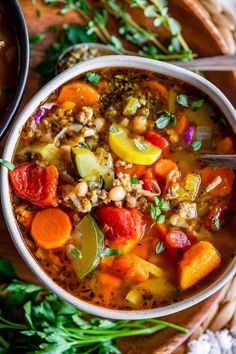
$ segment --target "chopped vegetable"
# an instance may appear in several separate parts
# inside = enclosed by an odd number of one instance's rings
[[[216,231],[220,229],[220,226],[223,222],[223,217],[225,213],[228,209],[228,204],[226,201],[222,201],[218,203],[211,208],[206,218],[205,224],[213,231]]]
[[[107,152],[104,148],[97,148],[95,153],[96,155],[97,161],[98,161],[101,168],[101,174],[104,180],[105,184],[105,188],[106,190],[110,190],[112,188],[114,177],[113,163],[113,159],[111,153]]]
[[[128,257],[137,263],[141,265],[151,274],[154,276],[159,278],[165,276],[165,272],[159,267],[152,263],[145,260],[141,258],[136,255],[132,254],[131,254],[126,257]]]
[[[39,107],[39,111],[34,117],[35,122],[39,124],[41,122],[41,118],[52,109],[53,106],[55,106],[55,103],[45,103]]]
[[[157,114],[159,118],[157,119],[155,124],[158,129],[164,129],[169,124],[175,127],[176,125],[176,116],[173,114],[167,111],[159,111]]]
[[[102,174],[102,169],[95,156],[94,153],[89,150],[90,149],[73,147],[71,149],[71,157],[74,164],[75,169],[79,176],[83,178],[91,178],[98,179]]]
[[[191,105],[193,109],[194,108],[201,108],[204,104],[204,99],[195,99],[197,100],[193,100]]]
[[[143,177],[145,173],[146,169],[146,167],[142,165],[133,164],[132,167],[126,168],[127,167],[117,166],[116,169],[116,173],[120,173],[120,172],[128,174],[134,178],[138,178],[138,179]]]
[[[209,274],[220,265],[221,261],[221,256],[215,248],[210,242],[204,241],[200,241],[184,253],[183,257],[178,266],[179,270],[179,280],[181,289],[184,290],[192,286],[205,277]]]
[[[197,174],[188,174],[185,180],[185,189],[187,192],[187,196],[192,200],[194,200],[196,197],[198,193],[201,183],[201,176]]]
[[[128,102],[124,108],[123,113],[125,116],[134,115],[139,107],[140,107],[140,104],[137,98],[133,97],[130,97],[128,101]]]
[[[96,84],[100,81],[101,77],[101,76],[95,73],[91,72],[87,72],[85,75],[88,81],[92,84]]]
[[[72,228],[70,220],[67,214],[58,208],[50,208],[37,212],[33,220],[31,228],[31,233],[37,245],[45,249],[51,249],[58,248],[64,246],[67,241],[69,240]]]
[[[149,165],[153,163],[160,157],[161,153],[161,149],[151,144],[146,140],[142,141],[142,146],[144,146],[146,150],[140,150],[136,145],[134,140],[128,137],[127,130],[116,124],[111,125],[119,130],[116,132],[109,131],[109,143],[112,150],[115,154],[125,161],[143,165]]]
[[[194,124],[190,122],[187,127],[187,129],[184,134],[184,142],[186,145],[190,145],[191,142],[193,138],[195,126]]]
[[[17,166],[14,170],[9,172],[10,178],[15,191],[21,198],[29,200],[33,204],[42,207],[52,206],[56,207],[58,204],[57,195],[58,173],[56,167],[52,165],[42,168],[38,167],[32,162],[28,163],[24,163]]]
[[[9,170],[12,171],[13,169],[14,171],[15,165],[8,161],[3,159],[0,159],[0,165],[4,166],[5,167]]]
[[[146,267],[143,266],[143,264],[137,262],[133,259],[128,257],[129,256],[119,256],[121,257],[115,259],[112,264],[112,272],[117,276],[126,278],[133,282],[137,283],[140,282],[147,280],[149,276],[149,272]]]
[[[233,154],[234,152],[234,143],[232,138],[230,137],[226,137],[220,141],[217,146],[217,153],[220,154]]]
[[[178,104],[184,107],[188,107],[189,103],[188,102],[188,97],[184,94],[180,94],[176,96],[176,100]]]
[[[165,244],[167,248],[172,249],[180,249],[184,251],[186,251],[192,245],[190,240],[186,234],[182,231],[178,230],[172,230],[166,235],[165,240]]]
[[[165,157],[168,154],[169,150],[169,144],[168,140],[164,137],[157,133],[152,131],[149,131],[144,134],[145,139],[149,141],[152,144],[162,149],[162,153]]]
[[[166,179],[170,172],[173,171],[177,171],[178,169],[178,168],[175,162],[169,159],[160,159],[154,166],[154,174],[164,179]]]
[[[167,89],[166,86],[155,80],[149,80],[145,82],[145,87],[147,87],[153,91],[155,92],[156,90],[165,100],[169,100],[168,99],[169,94]]]
[[[223,167],[219,167],[215,169],[211,168],[213,167],[207,166],[209,167],[205,167],[202,171],[202,182],[204,186],[206,186],[211,183],[214,179],[215,177],[219,176],[221,179],[221,183],[219,183],[216,187],[211,190],[210,191],[211,194],[222,197],[228,195],[231,191],[233,185],[234,179],[235,178],[233,170],[229,168]]]
[[[102,233],[93,217],[87,214],[79,223],[73,231],[71,243],[67,247],[67,255],[71,262],[73,268],[75,272],[79,279],[83,278],[93,270],[96,268],[100,261],[102,254],[104,246],[103,241],[103,237]],[[71,255],[71,248],[76,247],[81,253],[81,258],[76,258]]]
[[[71,83],[63,86],[60,91],[57,101],[58,105],[62,104],[67,101],[74,102],[76,103],[76,106],[79,111],[84,105],[92,106],[97,105],[99,102],[99,95],[97,91],[92,87],[87,84],[80,82],[76,82],[78,83]]]
[[[168,111],[171,113],[176,113],[176,100],[177,92],[173,89],[171,88],[169,92],[169,104]]]
[[[184,112],[182,111],[178,111],[177,113],[177,117],[175,130],[179,135],[183,134],[186,129],[187,125],[187,118]]]
[[[97,218],[100,225],[105,236],[110,240],[114,242],[118,241],[122,238],[130,238],[139,239],[142,237],[144,230],[144,226],[143,222],[142,215],[139,211],[135,209],[119,208],[109,205],[105,206],[105,205],[98,208],[97,214]]]

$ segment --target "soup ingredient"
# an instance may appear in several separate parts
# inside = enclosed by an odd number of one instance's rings
[[[225,201],[221,201],[212,207],[207,216],[206,221],[206,225],[213,231],[218,231],[220,228],[223,221],[223,219],[222,221],[225,212],[228,208],[228,203]]]
[[[221,261],[221,256],[215,248],[210,242],[206,241],[200,241],[187,250],[184,254],[181,260],[178,265],[179,273],[179,280],[181,289],[184,290],[192,286],[200,280],[212,272],[216,268],[220,265]]]
[[[39,107],[39,112],[34,116],[34,120],[39,124],[41,120],[42,117],[51,110],[54,105],[55,107],[55,103],[47,103],[43,104],[43,105]]]
[[[61,299],[47,289],[39,285],[24,282],[16,278],[14,271],[9,261],[0,259],[0,279],[5,283],[0,286],[0,309],[2,314],[0,319],[1,337],[0,350],[11,353],[13,353],[19,346],[24,347],[24,352],[39,353],[52,353],[62,354],[69,350],[75,353],[87,352],[94,353],[103,352],[108,354],[120,352],[114,340],[117,338],[134,335],[148,335],[169,327],[181,332],[188,333],[187,329],[171,323],[155,319],[150,320],[146,319],[142,320],[130,321],[125,320],[119,321],[113,321],[87,315]],[[23,310],[19,312],[19,306]]]
[[[112,200],[113,201],[120,201],[124,199],[126,194],[126,193],[125,189],[121,186],[116,186],[114,187],[109,191],[108,198]]]
[[[166,235],[165,239],[165,243],[168,249],[180,249],[184,251],[191,247],[191,242],[187,235],[182,231],[178,230],[172,230]]]
[[[167,111],[166,111],[162,110],[164,111],[159,111],[157,114],[159,118],[157,119],[155,124],[158,129],[162,129],[166,128],[169,124],[174,127],[176,126],[176,116],[173,114]]]
[[[102,176],[102,170],[93,152],[86,148],[71,147],[71,157],[75,167],[76,171],[80,177],[85,178],[89,178],[93,177],[97,180],[101,174]]]
[[[121,257],[115,259],[112,264],[112,272],[119,277],[126,279],[129,281],[136,283],[141,282],[147,280],[149,276],[149,272],[147,268],[143,266],[140,262],[137,262],[128,256],[119,256]]]
[[[167,155],[169,150],[169,143],[167,139],[159,134],[153,131],[149,131],[144,134],[145,139],[147,140],[154,145],[162,149],[162,153],[163,155]]]
[[[87,72],[85,75],[88,81],[92,84],[97,84],[100,80],[101,79],[100,75],[97,74],[93,72]]]
[[[206,166],[202,171],[202,182],[205,187],[206,185],[206,191],[209,186],[209,185],[214,182],[216,178],[220,177],[221,180],[219,184],[218,182],[215,187],[212,188],[208,191],[212,194],[216,196],[220,196],[222,197],[227,195],[231,192],[233,183],[235,178],[233,170],[231,168],[223,167],[219,167],[215,169],[209,166]]]
[[[50,165],[44,168],[36,166],[34,162],[24,163],[19,165],[13,170],[9,172],[10,179],[12,184],[15,191],[21,198],[29,200],[33,204],[42,207],[52,206],[56,207],[58,204],[57,195],[58,173],[57,169],[54,165]]]
[[[72,234],[72,243],[69,244],[67,248],[67,255],[71,262],[73,268],[75,272],[79,279],[83,278],[93,270],[96,268],[100,261],[100,260],[104,246],[103,241],[103,237],[102,233],[95,220],[91,215],[86,215],[79,223],[74,230]],[[74,247],[81,252],[81,258],[74,257],[73,252]]]
[[[176,100],[178,104],[184,107],[188,107],[189,103],[188,101],[188,97],[184,94],[180,94],[176,96]]]
[[[112,125],[109,131],[109,143],[112,150],[115,154],[125,161],[135,163],[133,164],[149,165],[155,162],[160,156],[162,152],[160,148],[156,147],[152,144],[145,140],[143,141],[135,140],[128,137],[128,134],[126,129],[117,124],[112,124]]]
[[[49,208],[44,210],[37,212],[33,220],[31,228],[31,233],[37,245],[45,249],[52,249],[61,247],[65,245],[68,241],[70,237],[72,226],[68,215],[59,208]]]
[[[97,105],[99,102],[99,95],[96,89],[89,85],[85,83],[79,82],[75,82],[77,83],[71,83],[63,86],[61,89],[57,100],[58,104],[62,104],[67,101],[76,103],[76,107],[79,111],[83,106],[90,106]]]
[[[144,231],[144,225],[142,215],[138,210],[134,209],[122,208],[118,208],[114,206],[109,205],[105,206],[105,205],[98,208],[97,213],[97,218],[99,223],[106,238],[113,242],[119,241],[122,238],[141,239]]]
[[[160,159],[154,166],[154,173],[157,177],[161,177],[161,178],[166,180],[166,179],[171,172],[174,171],[178,171],[178,168],[175,162],[169,159]]]
[[[177,117],[175,130],[179,135],[183,134],[187,126],[187,118],[184,112],[183,111],[179,111],[177,114]]]
[[[0,165],[4,166],[5,167],[9,170],[12,171],[15,167],[15,165],[8,161],[3,159],[0,159]]]
[[[226,137],[220,141],[217,146],[217,153],[220,154],[233,154],[234,152],[234,143],[232,138],[230,137]]]
[[[195,125],[191,122],[190,122],[187,127],[187,129],[184,134],[184,142],[186,145],[190,145],[191,142],[194,134]]]

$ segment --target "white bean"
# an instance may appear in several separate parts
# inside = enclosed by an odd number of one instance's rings
[[[105,119],[101,117],[97,117],[99,118],[95,118],[94,121],[95,128],[97,132],[101,132],[103,130],[105,123]]]
[[[133,122],[133,129],[136,133],[141,134],[142,134],[146,131],[147,127],[147,118],[144,116],[135,116]]]
[[[125,189],[121,186],[116,186],[114,187],[110,190],[108,194],[108,198],[112,200],[113,201],[120,201],[124,199],[126,194],[126,193]]]
[[[80,197],[84,197],[87,194],[88,190],[88,186],[86,182],[85,181],[81,181],[83,182],[79,182],[76,186],[75,189],[76,195]]]

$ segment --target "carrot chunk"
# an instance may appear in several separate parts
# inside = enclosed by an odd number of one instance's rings
[[[220,265],[221,261],[221,256],[215,248],[210,242],[204,241],[200,241],[185,252],[182,259],[178,265],[179,277],[180,289],[184,290],[192,286],[200,280],[208,275],[216,268]]]
[[[214,179],[214,178],[219,177],[221,178],[221,182],[214,188],[210,191],[211,194],[216,196],[220,196],[222,197],[227,195],[231,192],[235,176],[233,170],[230,168],[224,167],[220,167],[216,169],[211,168],[213,167],[207,166],[209,167],[205,167],[202,171],[202,182],[204,186],[206,186],[211,183]]]
[[[34,218],[32,223],[31,232],[32,236],[37,244],[39,246],[45,249],[52,249],[62,247],[69,240],[71,231],[71,223],[69,218],[67,214],[58,208],[49,208],[44,210],[37,212]]]
[[[158,91],[162,97],[163,98],[166,100],[168,100],[169,94],[167,87],[159,82],[153,79],[152,79],[145,82],[145,86],[149,88],[154,91]]]
[[[180,110],[177,114],[176,126],[175,129],[176,133],[181,134],[183,134],[187,126],[187,119],[185,113],[181,111]]]
[[[175,162],[169,159],[160,159],[159,162],[158,160],[154,166],[154,174],[165,179],[169,174],[170,172],[174,170],[178,170],[178,168]]]
[[[149,271],[142,266],[131,259],[127,258],[124,256],[117,258],[114,261],[112,266],[112,270],[116,275],[134,282],[139,282],[147,280],[149,276]]]
[[[217,153],[220,154],[233,154],[234,152],[234,143],[232,138],[230,137],[226,137],[220,141],[217,146]]]
[[[79,82],[75,83],[71,83],[63,86],[60,91],[59,94],[57,101],[60,105],[67,101],[73,102],[76,104],[76,108],[79,109],[86,105],[91,106],[95,105],[99,103],[99,94],[96,89],[87,84]]]

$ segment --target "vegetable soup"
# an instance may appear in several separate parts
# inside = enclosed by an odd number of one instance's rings
[[[25,242],[37,261],[54,282],[78,298],[103,307],[126,310],[155,308],[173,303],[189,296],[212,282],[223,270],[235,254],[236,239],[233,231],[236,227],[234,173],[230,168],[210,166],[198,161],[199,154],[205,152],[228,154],[235,153],[234,136],[223,115],[204,93],[185,83],[162,75],[147,71],[117,68],[113,69],[108,68],[87,73],[64,85],[50,95],[24,125],[15,153],[14,163],[9,174],[12,187],[12,201],[15,214]]]

